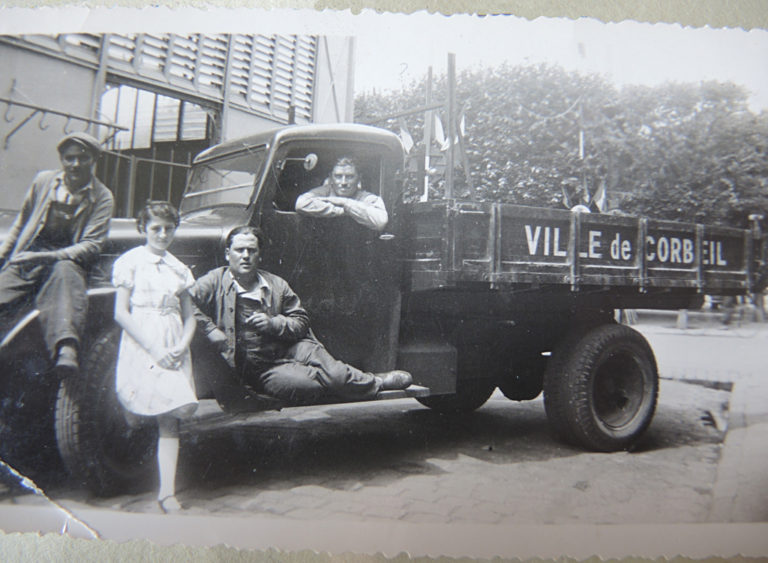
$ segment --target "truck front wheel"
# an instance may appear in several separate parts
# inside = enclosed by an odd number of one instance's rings
[[[155,451],[157,436],[153,421],[128,415],[118,401],[115,390],[115,368],[121,330],[115,327],[104,331],[87,350],[80,373],[61,382],[55,412],[55,426],[58,450],[73,480],[100,495],[128,492],[143,486],[154,476],[156,468]]]
[[[654,414],[658,395],[658,374],[656,362],[650,346],[640,333],[624,325],[606,324],[585,332],[576,331],[564,339],[554,351],[546,370],[544,380],[544,399],[547,416],[555,431],[568,441],[596,451],[615,451],[629,448],[648,427]]]
[[[480,379],[473,379],[469,380],[459,380],[457,383],[457,391],[455,394],[443,395],[438,395],[423,397],[417,397],[418,401],[431,409],[444,414],[453,414],[473,411],[479,408],[488,400],[495,389],[495,384],[492,380]]]

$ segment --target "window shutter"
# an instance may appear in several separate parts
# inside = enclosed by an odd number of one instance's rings
[[[215,102],[221,102],[226,94],[230,103],[283,122],[288,122],[291,108],[295,108],[295,118],[298,123],[311,120],[317,44],[317,36],[293,35],[266,35],[236,34],[232,36],[232,50],[230,64],[230,87],[228,92],[224,92],[229,35],[225,34],[110,34],[107,49],[108,71],[146,79],[149,83],[161,84],[172,91],[193,93]],[[102,36],[98,34],[64,34],[60,35],[22,35],[24,41],[94,63],[98,62]]]

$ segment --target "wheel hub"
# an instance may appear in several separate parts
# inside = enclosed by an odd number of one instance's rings
[[[619,428],[631,422],[636,416],[643,402],[642,398],[645,392],[644,376],[641,367],[632,354],[626,353],[612,355],[597,370],[594,382],[594,408],[597,415],[603,423],[610,427]]]

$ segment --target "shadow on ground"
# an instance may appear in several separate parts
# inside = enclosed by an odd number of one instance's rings
[[[410,474],[436,475],[443,471],[431,461],[465,456],[496,464],[536,462],[585,454],[582,449],[561,443],[551,432],[547,422],[542,399],[515,404],[495,394],[492,399],[478,411],[457,416],[442,415],[409,401],[326,407],[320,412],[301,409],[287,410],[261,422],[242,421],[225,428],[188,436],[183,445],[181,463],[186,466],[186,487],[208,489],[221,487],[258,485],[266,489],[287,489],[300,485],[315,485],[344,490],[361,483],[383,486]],[[720,443],[725,433],[707,420],[706,412],[719,409],[727,414],[728,391],[678,382],[668,382],[675,392],[671,397],[661,399],[652,425],[633,451],[640,453],[669,448]],[[693,406],[682,404],[674,395],[686,395]]]

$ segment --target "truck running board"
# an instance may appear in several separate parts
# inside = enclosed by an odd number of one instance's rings
[[[275,411],[297,408],[310,409],[314,406],[360,403],[409,398],[424,397],[430,394],[429,388],[416,385],[412,385],[404,390],[382,391],[373,399],[363,401],[355,400],[345,400],[330,396],[327,400],[309,405],[287,405],[267,395],[253,394],[246,398],[235,412],[223,409],[215,399],[201,399],[196,413],[191,417],[181,421],[180,430],[184,432],[195,432],[219,428],[228,422],[254,422],[259,419],[271,418],[282,416]]]

